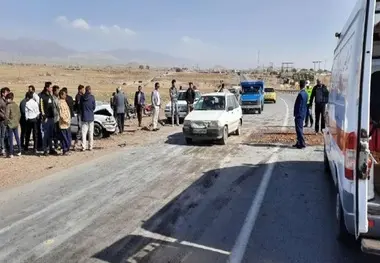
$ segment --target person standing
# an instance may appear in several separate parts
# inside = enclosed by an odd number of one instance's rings
[[[311,95],[313,88],[314,87],[310,86],[310,82],[311,81],[307,80],[305,90],[308,95],[308,106],[307,113],[305,121],[305,126],[303,127],[308,127],[309,121],[310,118],[310,127],[312,127],[314,122],[312,114],[312,108],[310,104]]]
[[[84,92],[85,89],[83,85],[80,84],[78,87],[78,91],[75,97],[74,110],[77,114],[77,116],[78,130],[76,134],[76,138],[74,147],[75,149],[75,145],[77,145],[79,140],[81,140],[81,136],[82,134],[81,129],[82,131],[81,113],[81,109],[80,105],[81,97],[83,96]]]
[[[300,84],[300,89],[301,89],[296,99],[294,106],[294,114],[295,128],[297,136],[297,141],[295,145],[292,146],[295,147],[299,149],[301,149],[306,147],[304,138],[303,129],[303,124],[305,120],[305,118],[307,114],[307,106],[308,96],[305,90],[305,81],[301,79]]]
[[[28,92],[32,92],[33,94],[33,98],[38,104],[39,102],[39,96],[35,91],[35,87],[33,85],[29,85],[28,88]]]
[[[187,107],[187,113],[190,113],[193,109],[193,105],[195,98],[195,92],[193,88],[193,83],[191,82],[189,82],[189,86],[186,92],[185,99],[186,97]]]
[[[171,101],[171,116],[172,126],[174,126],[174,117],[176,120],[176,125],[179,126],[179,120],[178,101],[178,91],[175,85],[176,84],[176,80],[173,79],[172,81],[172,85],[169,91],[169,93]]]
[[[31,133],[33,132],[33,149],[34,153],[37,153],[38,145],[38,128],[37,126],[40,113],[38,103],[35,101],[34,96],[34,92],[29,91],[27,94],[27,101],[25,105],[25,111],[26,127],[25,144],[24,151],[26,152],[28,151]]]
[[[43,150],[43,139],[44,137],[43,130],[42,113],[39,118],[37,123],[38,133],[38,150],[44,151]],[[45,82],[43,91],[37,95],[38,97],[38,103],[40,106],[41,96],[44,92],[46,88],[50,87],[53,84],[49,81]],[[40,107],[40,113],[41,111],[41,105]],[[31,90],[33,89],[31,88],[30,88]],[[36,98],[35,95],[34,98]]]
[[[134,99],[134,103],[136,110],[138,121],[138,126],[141,127],[143,110],[145,103],[145,95],[143,91],[142,90],[142,86],[138,86],[138,90],[136,91]]]
[[[62,88],[59,93],[59,125],[60,137],[62,148],[62,155],[68,155],[71,145],[71,135],[70,137],[71,130],[70,132],[71,116],[70,108],[68,105],[66,101],[66,93]]]
[[[125,96],[123,92],[122,91],[121,87],[119,87],[116,89],[116,93],[114,97],[114,102],[116,113],[117,122],[118,126],[119,132],[121,135],[124,131],[125,117]]]
[[[317,85],[313,87],[313,91],[312,89],[309,105],[310,109],[311,108],[315,97],[315,130],[316,134],[317,134],[325,128],[325,112],[326,104],[328,103],[329,93],[329,92],[326,86],[318,79],[317,81]],[[319,126],[320,122],[321,119],[321,126]]]
[[[15,155],[20,156],[21,154],[21,145],[19,136],[18,129],[20,118],[20,112],[19,107],[14,101],[14,95],[11,91],[6,97],[7,104],[6,108],[6,112],[5,116],[7,128],[8,142],[9,151],[8,152],[8,158],[12,158],[14,154],[13,135],[14,136],[18,147],[18,153]]]
[[[39,107],[40,105],[41,118],[43,137],[43,151],[45,156],[52,154],[56,155],[57,153],[55,149],[53,149],[53,144],[54,126],[55,122],[54,121],[55,116],[54,107],[54,100],[52,94],[52,89],[51,85],[45,85],[44,91],[40,95],[40,100]]]
[[[68,94],[68,90],[67,87],[64,87],[60,90],[64,90],[62,91],[65,92],[66,96],[66,102],[69,108],[70,112],[70,125],[71,125],[71,121],[74,116],[75,116],[74,109],[74,102],[75,104],[73,97]],[[70,146],[71,148],[72,137],[71,126],[68,129],[68,134],[70,141]]]
[[[80,101],[82,129],[82,151],[88,150],[92,151],[93,149],[93,144],[94,122],[94,111],[96,107],[95,97],[91,94],[91,87],[86,85],[85,92],[82,97],[81,95]],[[87,137],[88,135],[89,140],[89,144],[87,149]]]
[[[5,118],[7,102],[6,100],[6,96],[10,93],[10,89],[6,87],[5,87],[0,90],[0,155],[5,155],[5,148],[6,126]]]
[[[154,91],[152,93],[152,99],[151,97],[152,103],[153,112],[152,117],[152,121],[153,131],[157,131],[159,130],[157,126],[158,126],[159,112],[161,103],[159,91],[160,86],[158,82],[156,82]]]
[[[54,133],[53,135],[54,147],[56,151],[59,147],[59,142],[60,134],[59,129],[59,105],[58,107],[59,101],[59,93],[60,89],[59,86],[55,85],[53,87],[53,102],[54,108],[53,106],[54,112]]]
[[[19,106],[20,114],[20,125],[21,135],[20,133],[21,148],[24,149],[25,147],[26,129],[26,124],[25,111],[25,107],[27,99],[28,92],[27,92],[23,100],[22,99]]]

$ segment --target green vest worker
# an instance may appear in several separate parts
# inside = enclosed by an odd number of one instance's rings
[[[306,103],[310,104],[310,100],[313,87],[311,85],[310,87],[310,82],[308,79],[306,82],[306,86],[305,90],[308,95],[308,102]]]
[[[308,127],[309,120],[310,118],[310,127],[312,127],[314,122],[312,114],[312,105],[310,105],[310,101],[311,95],[313,88],[310,84],[310,82],[308,79],[306,82],[306,86],[305,90],[308,95],[308,103],[307,101],[308,108],[306,117],[305,122],[305,126],[303,127]]]

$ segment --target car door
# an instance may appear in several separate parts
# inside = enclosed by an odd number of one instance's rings
[[[237,129],[237,123],[236,121],[237,117],[235,105],[233,95],[227,95],[227,109],[231,107],[232,109],[227,112],[228,114],[228,120],[229,124],[228,124],[230,132],[231,131],[233,131]]]
[[[355,135],[356,141],[356,160],[354,182],[355,186],[354,197],[355,235],[357,239],[360,235],[368,232],[368,206],[367,202],[368,194],[368,179],[369,172],[368,167],[369,155],[368,140],[370,113],[369,115],[370,95],[370,90],[371,80],[372,56],[373,37],[376,1],[374,0],[368,0],[362,2],[363,8],[358,15],[360,16],[364,24],[363,31],[364,38],[357,47],[361,54],[361,58],[362,62],[360,66],[360,85],[358,91],[358,117],[359,117],[357,130]]]

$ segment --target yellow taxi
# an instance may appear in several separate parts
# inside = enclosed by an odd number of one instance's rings
[[[269,88],[269,87],[264,89],[264,99],[267,103],[267,101],[272,101],[270,102],[276,103],[277,97],[275,90],[273,88]]]

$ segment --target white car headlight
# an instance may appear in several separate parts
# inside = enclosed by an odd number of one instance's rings
[[[190,126],[191,125],[191,121],[189,120],[184,120],[183,125],[186,126]]]
[[[209,125],[210,128],[216,128],[220,126],[220,125],[219,121],[211,121]]]

